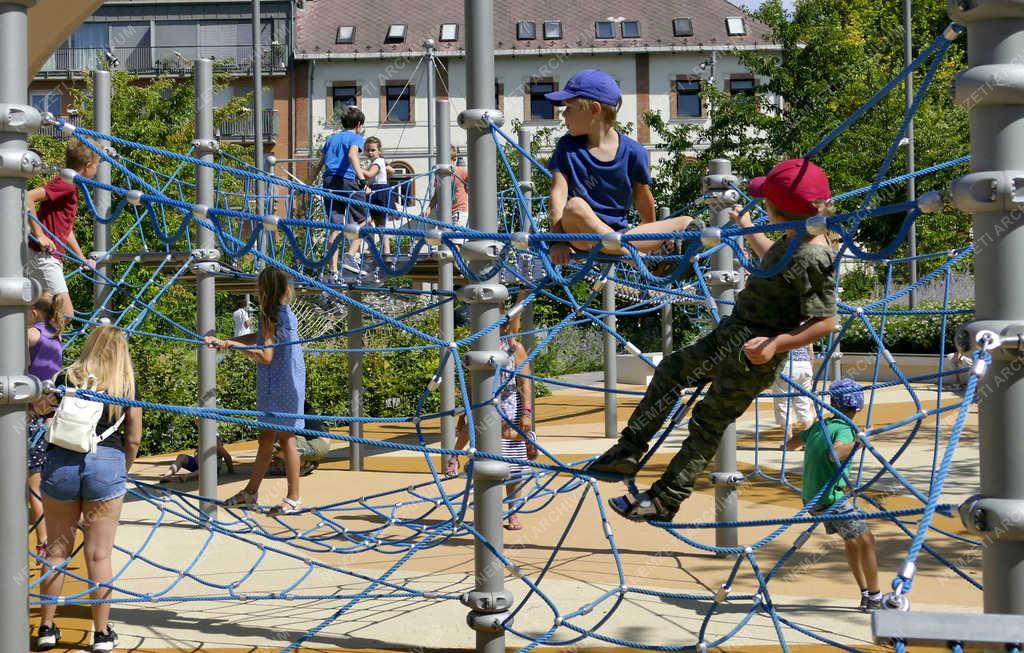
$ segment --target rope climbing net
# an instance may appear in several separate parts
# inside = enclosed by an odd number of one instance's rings
[[[95,221],[110,224],[116,239],[94,269],[77,265],[74,273],[108,289],[100,307],[77,315],[71,343],[105,318],[134,338],[161,338],[187,349],[202,345],[201,333],[161,311],[161,300],[205,263],[221,288],[251,287],[254,274],[267,265],[286,271],[302,291],[301,344],[310,354],[352,352],[335,345],[349,335],[389,329],[409,335],[418,345],[359,349],[389,355],[416,350],[437,353],[436,376],[420,391],[415,411],[400,417],[320,416],[326,424],[393,424],[410,426],[418,441],[412,443],[282,427],[265,421],[269,414],[236,408],[207,409],[117,398],[82,390],[78,394],[97,401],[213,420],[251,430],[266,428],[421,455],[430,478],[409,486],[312,507],[289,517],[226,508],[212,521],[201,506],[217,500],[135,480],[129,494],[154,514],[136,548],[115,547],[124,559],[108,583],[113,604],[219,601],[334,601],[338,609],[282,648],[294,651],[364,601],[383,598],[459,601],[464,588],[424,587],[394,580],[402,566],[425,551],[470,540],[489,549],[527,590],[501,627],[527,641],[520,652],[542,645],[571,645],[588,638],[622,646],[669,651],[697,650],[725,644],[759,614],[769,617],[783,649],[788,629],[827,644],[853,649],[786,616],[772,601],[771,581],[783,575],[815,528],[848,515],[808,513],[816,500],[784,517],[727,522],[699,521],[654,524],[688,547],[733,559],[719,592],[670,592],[639,585],[622,563],[613,520],[606,514],[601,486],[583,470],[587,460],[567,461],[521,430],[543,455],[530,463],[477,449],[474,409],[489,404],[567,329],[590,328],[606,333],[653,368],[653,362],[604,318],[652,316],[670,303],[706,327],[719,321],[719,306],[704,275],[715,252],[729,248],[748,275],[776,275],[794,252],[772,269],[761,269],[744,253],[741,238],[752,233],[832,232],[841,239],[836,270],[849,264],[885,266],[885,296],[863,305],[839,302],[839,329],[828,338],[812,392],[792,381],[787,393],[763,393],[762,397],[809,396],[819,415],[833,415],[823,391],[845,334],[854,327],[867,331],[875,350],[865,427],[858,427],[859,448],[850,467],[840,468],[822,493],[846,476],[861,518],[887,522],[909,537],[910,544],[887,601],[904,608],[922,552],[975,588],[981,585],[928,540],[945,537],[968,549],[982,543],[935,526],[934,514],[950,515],[956,506],[940,501],[975,393],[979,375],[968,373],[962,395],[944,395],[943,381],[965,372],[945,362],[947,325],[966,311],[950,304],[950,278],[972,258],[972,246],[916,257],[933,263],[932,270],[911,286],[897,285],[898,270],[912,259],[894,257],[918,216],[942,209],[942,197],[932,192],[913,202],[879,203],[879,190],[905,182],[911,175],[888,178],[899,143],[959,29],[954,25],[910,65],[807,154],[815,157],[918,67],[926,69],[911,108],[896,131],[872,185],[834,198],[856,207],[832,217],[770,225],[763,216],[751,228],[724,227],[695,232],[620,236],[627,255],[613,258],[595,247],[566,266],[553,266],[546,250],[554,242],[602,240],[597,234],[552,234],[542,229],[547,200],[514,185],[498,194],[501,229],[487,233],[422,216],[427,193],[415,194],[413,185],[432,186],[434,173],[411,179],[393,191],[405,200],[403,209],[372,207],[389,216],[386,226],[337,226],[328,216],[330,204],[371,208],[367,203],[261,172],[223,153],[210,163],[193,150],[183,154],[58,122],[67,137],[81,139],[113,167],[117,184],[61,172],[78,186]],[[526,466],[528,472],[520,497],[505,503],[506,514],[543,514],[560,501],[572,506],[546,561],[530,571],[487,539],[468,517],[473,509],[473,464],[484,459]],[[526,292],[499,322],[450,342],[424,329],[418,318],[456,299],[450,291],[403,286],[399,281],[439,255],[449,256],[467,282],[498,281]],[[491,397],[471,399],[460,354],[541,298],[563,309],[565,318],[536,332],[537,343],[515,370],[495,371]],[[587,506],[597,514],[616,571],[605,592],[582,605],[558,605],[548,594],[545,583]],[[606,634],[602,629],[632,595],[697,602],[704,616],[695,642],[631,641]],[[938,372],[908,377],[887,348],[887,322],[898,315],[942,320]],[[758,417],[752,432],[753,467],[746,475],[797,493],[790,460],[768,441]],[[660,258],[676,264],[668,276],[654,276],[634,244],[643,239],[692,241],[688,252]],[[467,450],[431,446],[425,423],[465,414],[471,436]],[[363,271],[340,278],[325,274],[333,253],[351,237],[366,238],[369,256]],[[210,573],[203,558],[223,540],[252,556],[249,569],[230,578]],[[193,552],[168,563],[156,544],[171,521],[192,525]],[[903,215],[896,237],[874,252],[856,241],[860,223]],[[89,579],[65,565],[53,569],[38,556],[47,576],[59,572],[86,584],[83,591],[59,597],[41,595],[37,578],[30,586],[34,603],[91,604]],[[446,365],[453,366],[462,402],[453,412],[427,410]],[[899,467],[914,442],[931,442],[935,457],[926,479],[910,478]],[[723,527],[769,530],[737,547],[706,544],[694,532]],[[913,406],[913,414],[886,422],[875,415],[875,399],[888,389],[899,389]],[[500,161],[512,179],[517,177],[506,146],[529,158],[539,174],[551,174],[507,133],[490,125]],[[216,178],[215,202],[207,207],[188,200],[197,190],[187,173],[199,166],[211,170]],[[684,392],[647,459],[686,422],[686,411],[702,390]],[[550,612],[549,629],[538,634],[516,626],[512,618],[537,601]],[[266,589],[258,582],[260,571],[282,559],[300,570],[286,585]],[[492,265],[482,271],[467,263],[463,247],[474,240],[498,243]],[[915,289],[944,287],[941,306],[909,311],[900,303]],[[438,455],[469,456],[465,475],[446,477],[433,464]],[[393,558],[382,573],[370,573],[345,561],[365,552]],[[601,307],[601,282],[614,282],[624,305],[610,312]],[[759,210],[737,185],[712,198]],[[723,629],[715,623],[727,600],[746,610]],[[887,509],[876,491],[911,497],[911,507]],[[195,245],[200,228],[215,233],[218,256]],[[348,331],[343,316],[351,308],[370,319],[366,325]],[[966,163],[965,157],[916,171],[919,177]],[[142,163],[141,159],[171,162],[177,171],[168,176]],[[753,593],[729,595],[740,576],[753,580]],[[597,388],[530,375],[550,385],[599,392]],[[100,211],[94,198],[99,190],[113,197],[111,211]],[[337,578],[330,592],[307,582],[314,576]],[[378,240],[393,238],[397,254],[383,256]],[[989,354],[975,352],[972,367],[980,373]],[[768,546],[794,530],[800,533],[782,548]],[[497,406],[502,421],[519,430],[514,417]],[[698,216],[708,205],[699,201],[687,209]],[[884,450],[876,443],[883,436],[898,446]],[[643,394],[632,390],[612,390],[624,396]]]

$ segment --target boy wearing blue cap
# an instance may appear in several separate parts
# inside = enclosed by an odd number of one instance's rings
[[[802,487],[802,498],[806,506],[827,487],[837,472],[839,462],[846,461],[857,444],[857,437],[849,422],[837,416],[818,421],[810,428],[790,438],[785,445],[788,450],[805,448]],[[860,610],[867,611],[880,609],[882,596],[879,587],[875,540],[865,520],[854,517],[849,519],[825,522],[826,533],[840,535],[844,541],[847,561],[861,591]],[[829,389],[830,403],[835,410],[851,420],[865,406],[862,387],[850,378],[842,378],[832,383]],[[845,469],[830,487],[825,491],[811,510],[811,514],[850,517],[857,514],[845,492],[847,485]]]
[[[602,69],[586,69],[575,74],[562,90],[546,94],[546,98],[564,107],[563,117],[568,133],[561,137],[549,162],[552,178],[549,208],[552,233],[664,233],[703,227],[687,215],[656,222],[647,153],[639,143],[614,128],[622,94],[615,80]],[[552,262],[557,265],[568,263],[573,249],[586,252],[599,243],[591,240],[554,243],[549,249]],[[665,255],[685,252],[684,241],[639,240],[632,243],[638,251],[645,253],[656,251]],[[640,215],[641,225],[628,231],[627,214],[634,205]],[[603,249],[610,254],[625,254],[624,248],[605,245]]]

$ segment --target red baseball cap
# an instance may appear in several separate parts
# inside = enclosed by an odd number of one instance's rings
[[[779,209],[788,213],[811,216],[819,213],[815,202],[821,200],[831,200],[831,193],[828,177],[821,167],[807,159],[791,159],[777,164],[767,175],[750,180],[747,190],[752,197],[768,199]]]

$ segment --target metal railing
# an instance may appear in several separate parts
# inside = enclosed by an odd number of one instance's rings
[[[217,134],[221,140],[240,143],[253,143],[255,139],[255,125],[252,113],[239,118],[222,122],[217,129]],[[263,110],[262,124],[264,143],[275,143],[279,134],[279,127],[280,119],[277,111],[272,109]]]
[[[38,73],[37,77],[55,77],[79,75],[86,70],[110,68],[126,70],[138,74],[146,75],[169,74],[176,75],[191,74],[194,59],[201,57],[213,58],[216,69],[233,74],[253,74],[252,46],[246,45],[192,46],[59,48],[47,61]],[[288,65],[288,47],[282,44],[272,44],[264,48],[262,54],[262,71],[267,74],[284,73]]]

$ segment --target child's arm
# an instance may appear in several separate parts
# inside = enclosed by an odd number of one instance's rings
[[[136,457],[141,443],[142,431],[142,409],[139,407],[127,407],[124,425],[124,446],[126,470],[130,470],[133,463]]]
[[[833,442],[833,447],[837,460],[842,461],[846,460],[857,446],[857,441],[855,440],[849,443]]]
[[[28,345],[30,348],[35,346],[39,341],[41,337],[41,332],[35,327],[29,327],[27,331],[27,335]],[[30,356],[29,362],[31,365],[31,354]]]
[[[655,207],[655,201],[649,185],[641,183],[633,183],[634,204],[639,214],[641,223],[649,223],[654,222],[656,218]]]
[[[524,432],[529,432],[534,430],[534,421],[530,401],[533,395],[533,380],[524,376],[517,376],[516,379],[517,388],[520,396],[520,400],[524,402],[520,427]],[[517,367],[523,363],[527,357],[527,352],[521,343],[515,340],[514,351]],[[527,364],[520,370],[520,374],[532,376],[531,366]]]
[[[460,414],[456,426],[457,438],[454,449],[463,449],[468,445],[469,437],[468,423],[464,414]]]
[[[388,175],[393,175],[398,174],[397,170],[391,166],[386,164],[385,169]]]
[[[310,173],[308,181],[309,184],[312,185],[314,181],[318,178],[321,172],[325,162],[325,157],[322,151],[320,158]]]
[[[785,444],[785,449],[790,451],[799,449],[803,448],[804,444],[803,440],[798,433],[792,433],[788,439]]]
[[[84,263],[88,267],[95,269],[96,265],[95,261],[87,257],[83,252],[80,247],[73,229],[72,228],[67,238],[67,245]]]
[[[810,318],[793,331],[773,337],[767,337],[761,336],[749,339],[743,346],[743,351],[749,360],[756,365],[761,365],[770,361],[776,354],[788,352],[794,349],[805,346],[825,337],[834,330],[836,319],[834,315],[828,317]]]
[[[203,339],[206,344],[223,350],[234,349],[247,356],[254,359],[257,363],[268,365],[272,362],[274,340],[269,337],[265,337],[264,347],[259,349],[244,349],[258,344],[258,333],[251,333],[232,339],[220,339],[213,336],[208,336]]]
[[[747,242],[756,255],[761,259],[774,243],[763,233],[753,233],[745,236]],[[730,212],[730,217],[737,226],[743,228],[748,228],[754,226],[749,214],[745,212],[742,214],[734,210]]]
[[[31,232],[38,242],[42,251],[48,253],[52,253],[55,248],[55,244],[49,237],[37,220],[29,220],[28,222]],[[45,187],[39,187],[26,192],[26,199],[27,205],[31,207],[32,213],[38,216],[38,203],[46,198]]]
[[[359,154],[360,148],[356,145],[351,145],[348,151],[348,158],[351,166],[355,172],[358,179],[360,180],[364,179],[363,169],[361,167],[361,162],[359,158]]]
[[[380,169],[379,164],[371,164],[369,168],[361,169],[364,178],[371,178],[377,175]]]
[[[561,222],[563,212],[568,199],[568,181],[561,172],[555,171],[552,176],[549,204],[550,232],[555,233],[564,233]],[[556,265],[568,264],[571,255],[571,248],[569,243],[563,242],[551,243],[549,251],[552,263]]]

